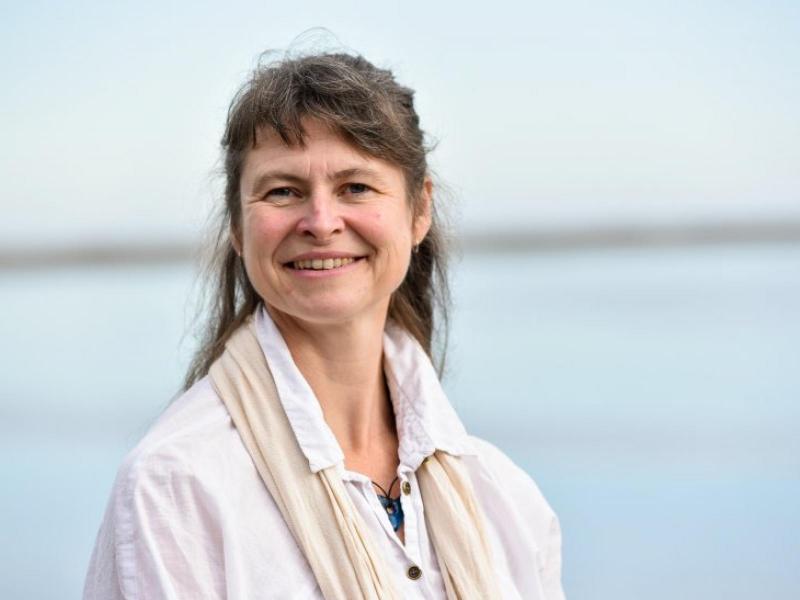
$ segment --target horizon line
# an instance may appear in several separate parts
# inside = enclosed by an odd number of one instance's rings
[[[567,252],[575,250],[705,246],[738,243],[787,243],[800,242],[800,221],[773,221],[746,224],[725,222],[672,225],[642,225],[548,229],[494,229],[484,232],[464,231],[451,240],[455,251],[466,254],[536,253]],[[0,270],[55,268],[75,266],[95,266],[117,264],[165,264],[196,260],[203,250],[202,244],[185,241],[173,243],[142,240],[134,241],[45,245],[38,247],[0,246]]]

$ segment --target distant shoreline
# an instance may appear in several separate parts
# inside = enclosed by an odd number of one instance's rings
[[[507,230],[495,229],[484,232],[466,231],[453,241],[456,249],[466,254],[563,252],[576,250],[648,247],[679,247],[750,243],[800,243],[800,221],[776,221],[746,224],[740,223],[710,223],[687,225],[596,227],[580,229]],[[187,241],[172,243],[145,241],[131,241],[122,243],[75,243],[37,247],[0,246],[0,270],[22,270],[79,266],[166,264],[192,261],[198,257],[200,246]]]
[[[461,246],[465,252],[524,252],[569,251],[578,249],[648,247],[673,247],[741,243],[769,243],[800,242],[800,221],[775,221],[755,223],[706,223],[671,225],[639,225],[531,231],[509,230],[495,230],[484,233],[471,232],[465,235]]]

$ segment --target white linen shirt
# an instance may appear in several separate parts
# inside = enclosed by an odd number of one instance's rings
[[[311,569],[261,479],[222,402],[206,376],[170,405],[126,458],[118,472],[90,562],[84,590],[84,600],[323,599]],[[561,563],[560,532],[557,518],[533,481],[497,448],[468,434],[446,398],[427,355],[411,336],[397,326],[388,326],[384,336],[384,368],[397,422],[400,488],[404,520],[405,544],[399,542],[367,476],[345,469],[342,451],[324,418],[316,397],[294,363],[285,342],[264,308],[256,316],[257,333],[290,424],[313,472],[335,465],[347,490],[406,599],[446,599],[442,578],[425,524],[423,504],[415,474],[423,459],[438,449],[462,457],[483,513],[492,547],[492,561],[505,599],[563,600],[560,578]],[[407,573],[412,565],[421,570],[421,576],[412,580]]]

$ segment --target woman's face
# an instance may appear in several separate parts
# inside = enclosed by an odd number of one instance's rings
[[[409,265],[412,246],[422,240],[430,225],[430,180],[425,183],[419,214],[415,219],[408,199],[403,172],[393,164],[365,155],[317,121],[309,120],[303,123],[307,134],[304,147],[286,145],[275,132],[265,129],[258,133],[256,145],[245,157],[240,184],[242,211],[241,228],[234,233],[234,244],[242,254],[250,281],[267,305],[289,317],[307,322],[340,323],[365,318],[385,319],[390,297],[403,281]]]

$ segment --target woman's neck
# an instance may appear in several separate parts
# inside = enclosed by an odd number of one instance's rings
[[[316,395],[326,420],[350,463],[372,453],[396,455],[397,442],[393,411],[383,373],[383,331],[385,324],[385,314],[334,325],[309,324],[269,310],[287,345],[296,364]]]

